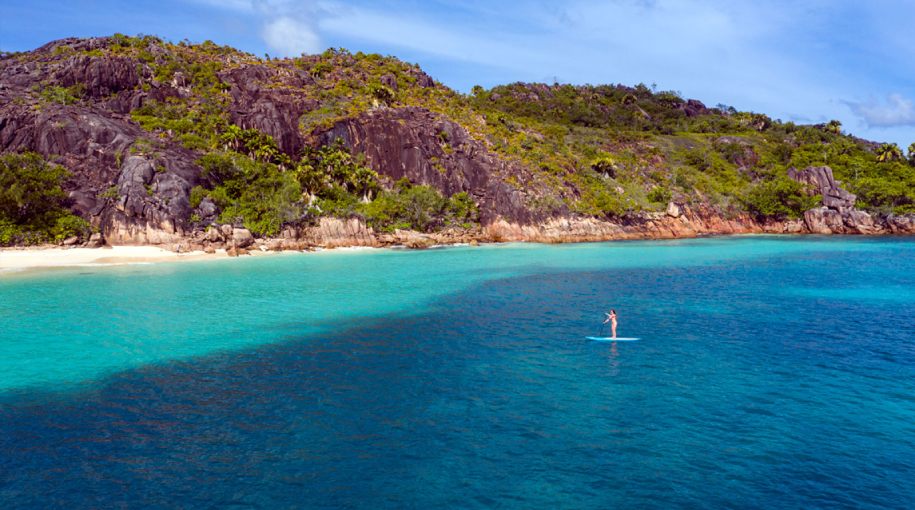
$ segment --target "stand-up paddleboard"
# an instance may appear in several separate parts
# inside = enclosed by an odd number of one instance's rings
[[[637,341],[641,338],[627,337],[619,337],[615,338],[609,337],[601,337],[587,336],[586,339],[594,341],[610,342],[621,341]]]

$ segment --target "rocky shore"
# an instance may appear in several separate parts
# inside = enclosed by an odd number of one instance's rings
[[[377,232],[358,219],[321,218],[316,225],[301,228],[287,227],[278,238],[255,238],[247,229],[218,224],[186,236],[149,227],[138,239],[124,236],[106,240],[112,244],[150,244],[179,253],[192,252],[214,253],[223,250],[231,256],[244,255],[254,251],[300,251],[321,248],[398,246],[419,249],[440,245],[516,242],[556,243],[689,238],[714,235],[759,234],[915,235],[915,215],[875,217],[861,210],[838,210],[825,206],[807,211],[803,219],[761,222],[747,215],[726,218],[706,207],[697,208],[671,203],[665,212],[644,214],[616,222],[589,218],[557,218],[535,225],[528,225],[499,220],[482,227],[463,229],[456,228],[430,233],[402,230],[391,232]],[[97,238],[91,243],[98,246]]]
[[[230,255],[243,255],[252,250],[265,251],[306,250],[315,248],[404,246],[410,248],[425,248],[436,245],[467,244],[494,242],[536,242],[545,243],[590,242],[616,240],[688,238],[711,235],[760,234],[915,235],[915,215],[873,215],[855,207],[857,197],[840,187],[828,166],[788,170],[789,177],[803,184],[810,194],[822,197],[822,206],[806,211],[801,219],[782,221],[761,221],[746,213],[726,217],[716,208],[704,204],[692,205],[670,202],[664,212],[641,213],[611,221],[590,217],[563,216],[536,223],[521,223],[498,218],[480,227],[465,229],[453,228],[431,234],[399,229],[393,232],[377,232],[358,219],[320,218],[315,225],[297,228],[287,226],[278,238],[257,239],[247,229],[224,225],[212,225],[205,230],[186,233],[176,230],[171,222],[144,225],[111,223],[104,236],[112,244],[155,244],[177,252],[199,251],[209,253],[224,249]],[[98,244],[98,238],[89,241]]]

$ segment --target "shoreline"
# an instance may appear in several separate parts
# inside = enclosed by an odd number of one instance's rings
[[[228,258],[226,252],[209,254],[201,252],[178,253],[159,246],[147,245],[145,246],[107,246],[95,248],[80,247],[72,248],[65,248],[49,246],[37,247],[17,247],[0,249],[0,273],[25,271],[30,270],[90,266],[106,266],[140,264],[149,264],[161,262],[207,260]]]
[[[26,247],[10,247],[0,248],[0,275],[46,269],[151,264],[167,262],[182,262],[224,260],[235,258],[296,253],[351,253],[386,249],[409,250],[430,250],[457,247],[480,246],[510,243],[539,244],[570,244],[624,241],[657,241],[719,237],[743,237],[762,236],[785,237],[823,237],[844,236],[868,238],[877,237],[910,237],[906,234],[881,233],[877,234],[825,234],[802,232],[706,232],[690,235],[663,237],[642,236],[610,237],[605,239],[549,240],[530,239],[526,240],[478,240],[471,242],[438,243],[425,246],[411,246],[404,244],[387,244],[372,246],[362,244],[348,245],[316,246],[309,249],[285,249],[273,250],[257,249],[247,250],[241,255],[232,255],[224,249],[207,252],[200,250],[185,252],[174,251],[159,245],[126,245],[94,247],[62,247],[50,245]]]

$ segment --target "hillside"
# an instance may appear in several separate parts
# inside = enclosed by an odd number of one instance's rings
[[[59,40],[30,52],[0,56],[0,185],[0,244],[25,244],[52,241],[85,242],[95,230],[94,242],[204,245],[251,244],[247,230],[258,238],[285,238],[287,248],[313,244],[373,244],[403,240],[405,231],[449,233],[449,240],[516,238],[566,240],[757,231],[880,233],[915,231],[915,153],[906,160],[898,147],[856,139],[843,133],[839,124],[799,125],[722,106],[711,108],[670,91],[656,91],[648,87],[512,84],[462,95],[436,82],[416,66],[388,57],[336,50],[294,59],[264,59],[211,43],[169,43],[156,37],[114,37]]]

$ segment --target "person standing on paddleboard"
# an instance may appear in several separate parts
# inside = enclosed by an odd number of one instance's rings
[[[617,331],[617,315],[614,309],[612,309],[607,313],[605,313],[606,318],[603,322],[603,324],[610,322],[611,324],[611,331],[612,335],[611,338],[616,338],[617,334],[616,329]]]

